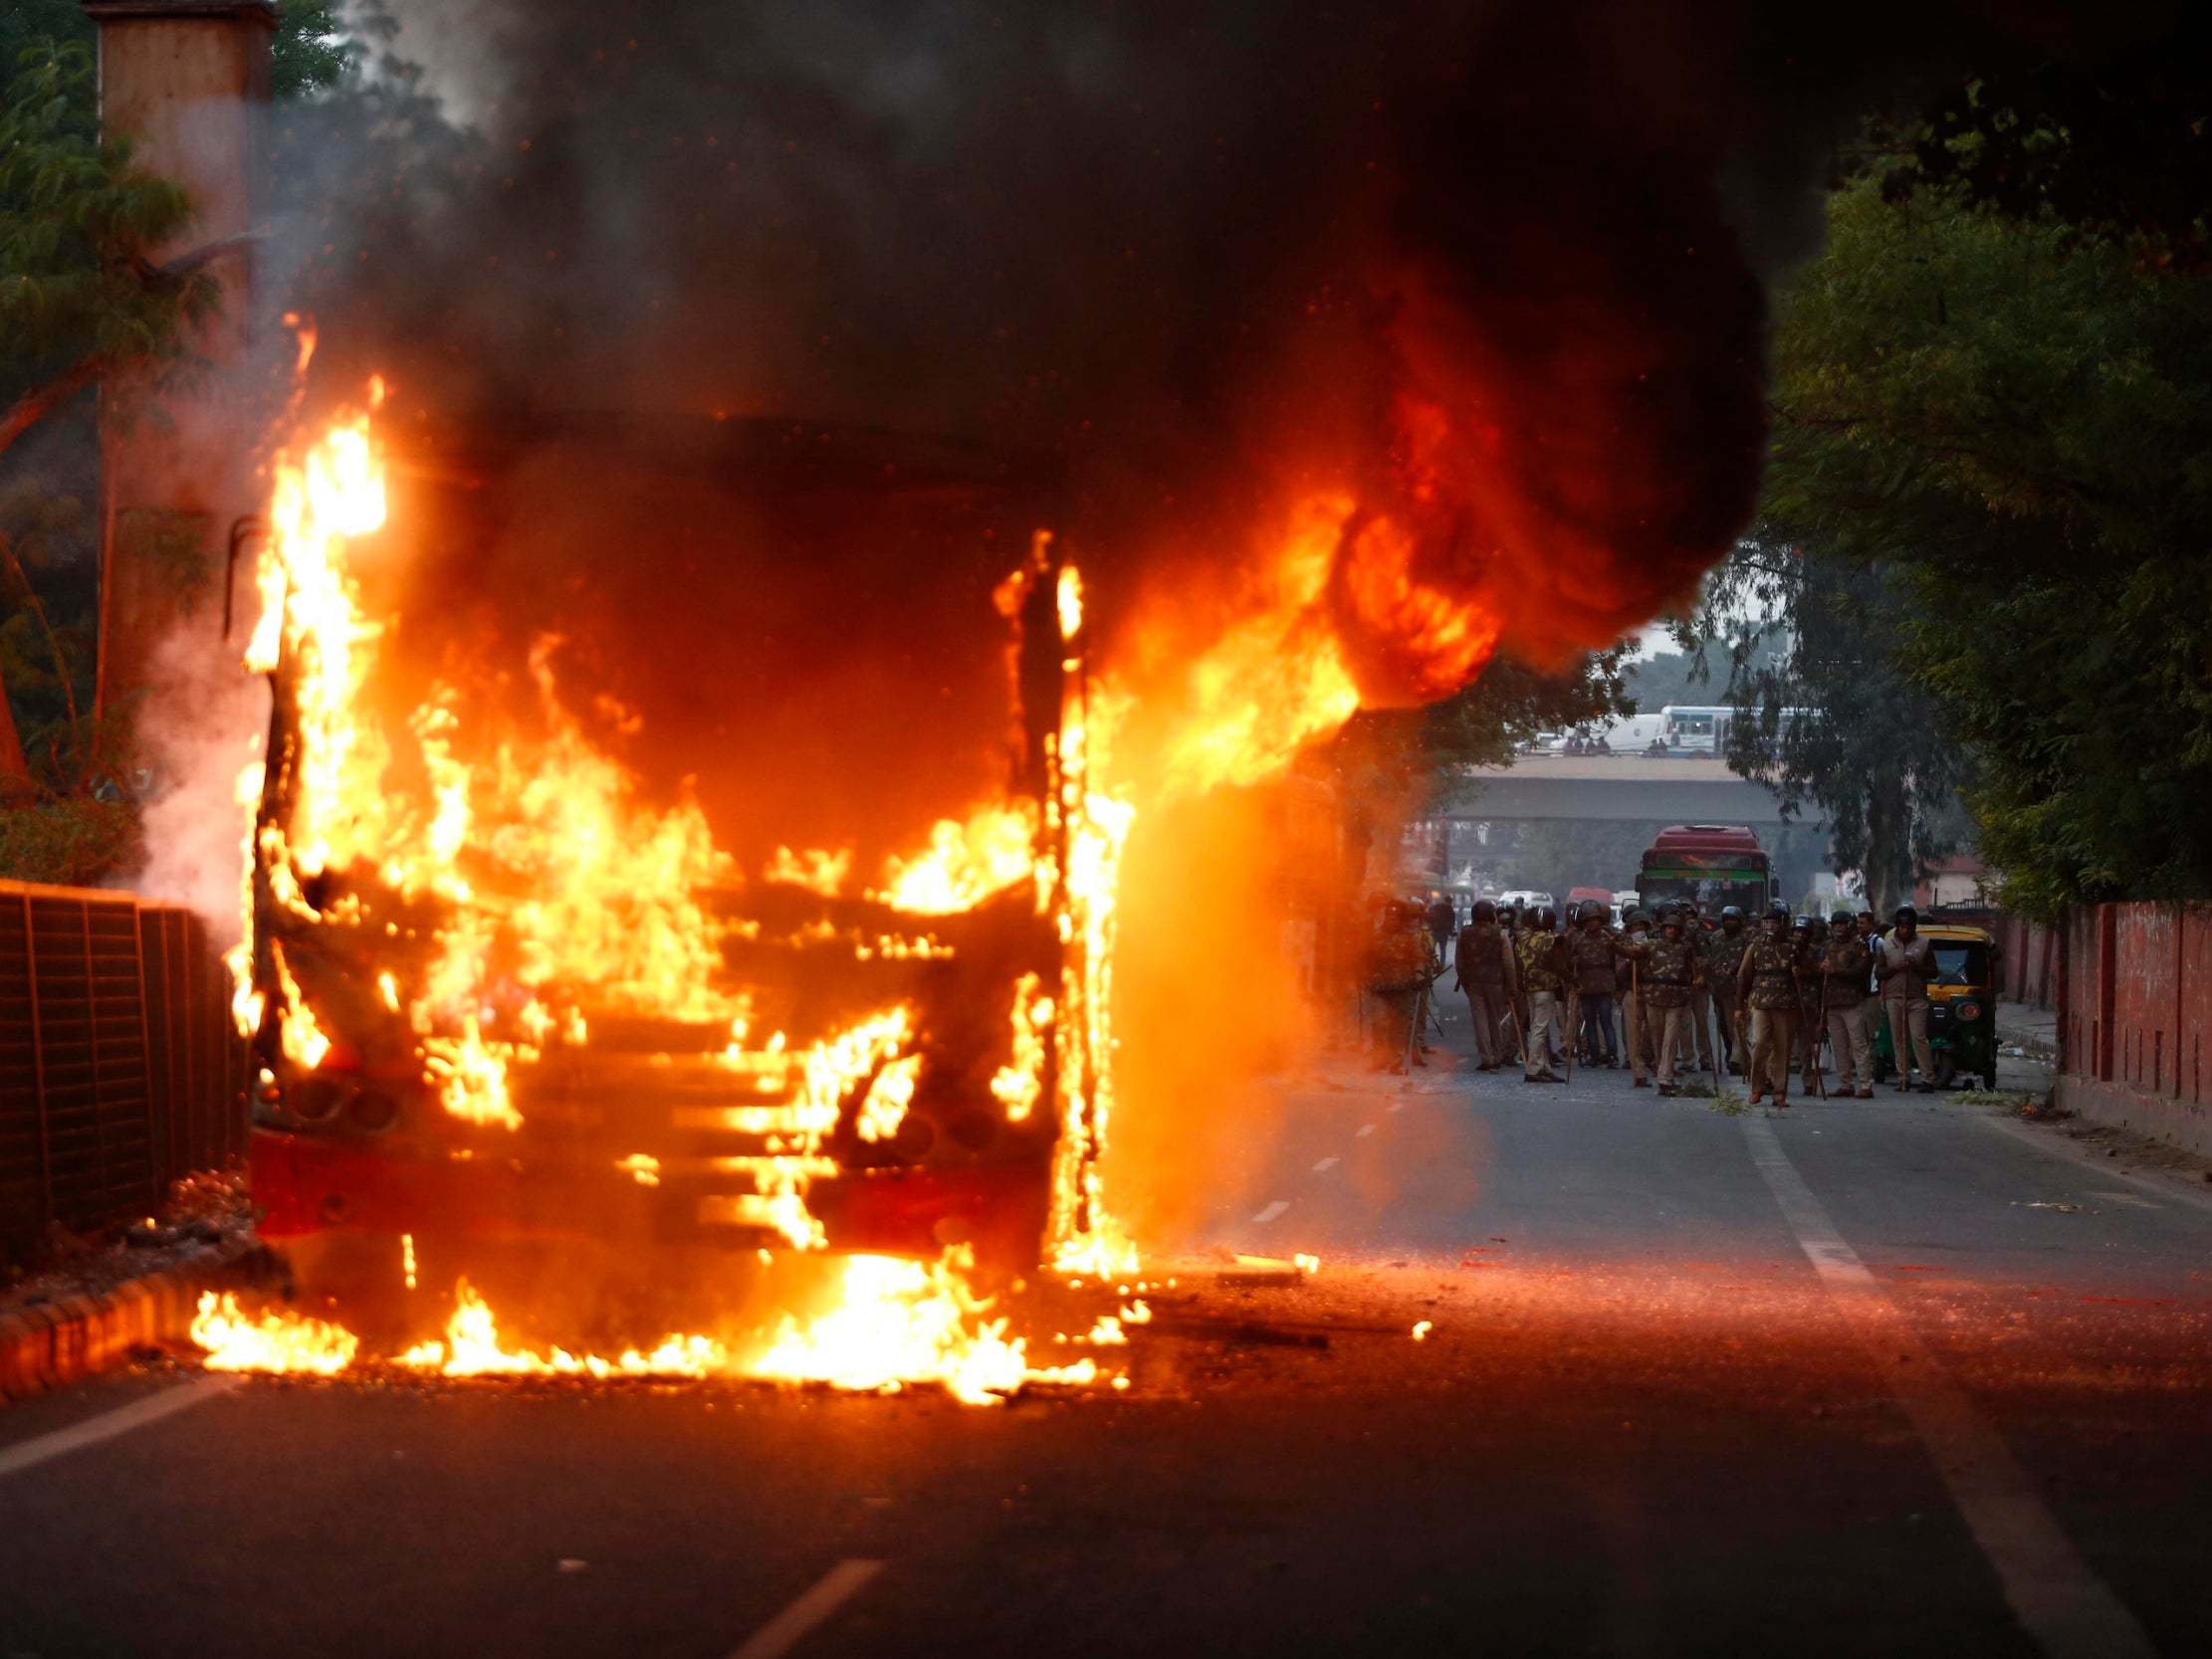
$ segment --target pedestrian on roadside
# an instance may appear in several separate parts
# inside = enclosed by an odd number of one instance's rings
[[[1916,1063],[1920,1072],[1919,1093],[1932,1093],[1933,1058],[1927,1034],[1928,1012],[1927,986],[1936,974],[1932,944],[1917,933],[1917,911],[1909,905],[1896,909],[1893,928],[1877,951],[1876,965],[1897,1073],[1896,1086],[1901,1093],[1911,1087],[1910,1068]]]
[[[1616,1068],[1621,1064],[1613,1030],[1613,1011],[1619,943],[1609,927],[1606,909],[1592,902],[1583,907],[1581,929],[1569,942],[1579,1008],[1582,1057],[1587,1065]]]
[[[1527,1008],[1524,1041],[1524,1082],[1564,1082],[1553,1068],[1553,1031],[1571,970],[1562,940],[1548,924],[1548,913],[1543,913],[1519,939],[1517,965],[1521,992]]]
[[[1518,990],[1517,972],[1511,943],[1496,918],[1495,907],[1485,900],[1474,903],[1469,923],[1458,934],[1454,951],[1455,987],[1464,990],[1475,1029],[1479,1071],[1497,1071],[1511,1047],[1507,1026]]]
[[[1706,938],[1704,950],[1707,985],[1729,1071],[1741,1075],[1746,1057],[1741,1023],[1742,1013],[1737,987],[1737,974],[1743,954],[1751,942],[1740,907],[1730,905],[1722,907],[1718,931]]]
[[[1738,971],[1739,1000],[1748,1009],[1750,1061],[1748,1102],[1756,1106],[1770,1088],[1777,1108],[1787,1108],[1793,1019],[1798,1006],[1799,952],[1790,933],[1790,913],[1779,903],[1768,912],[1762,934],[1745,949]]]
[[[1828,943],[1822,957],[1822,1004],[1829,1042],[1839,1076],[1839,1093],[1850,1088],[1859,1099],[1873,1099],[1872,1042],[1866,1011],[1872,954],[1850,912],[1839,910],[1833,915]]]

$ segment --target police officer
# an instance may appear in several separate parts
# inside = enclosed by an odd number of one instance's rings
[[[1476,901],[1468,925],[1459,933],[1454,949],[1455,987],[1465,990],[1475,1031],[1480,1071],[1497,1071],[1510,1047],[1507,1025],[1518,989],[1516,964],[1509,939],[1497,921],[1495,908],[1489,901]]]
[[[1693,987],[1702,978],[1702,966],[1696,946],[1686,935],[1685,907],[1674,907],[1660,913],[1659,939],[1650,944],[1642,965],[1642,989],[1649,1017],[1659,1024],[1659,1058],[1658,1093],[1663,1097],[1675,1094],[1676,1054],[1685,1047]]]
[[[1524,1082],[1564,1082],[1552,1068],[1553,1028],[1561,1013],[1560,1006],[1571,968],[1550,913],[1544,911],[1518,940],[1517,960],[1520,988],[1528,1011],[1524,1031]]]
[[[1936,973],[1931,943],[1917,934],[1917,911],[1909,905],[1896,909],[1893,928],[1876,951],[1876,966],[1897,1071],[1897,1089],[1908,1089],[1910,1068],[1916,1062],[1920,1071],[1919,1092],[1932,1093],[1932,1054],[1927,1035],[1928,1008],[1927,987]]]
[[[1790,916],[1786,907],[1776,904],[1767,915],[1762,936],[1752,941],[1744,953],[1738,971],[1739,1000],[1748,1009],[1750,1058],[1748,1103],[1758,1105],[1765,1090],[1772,1089],[1775,1106],[1787,1108],[1792,1027],[1798,1004],[1799,949],[1790,934]]]
[[[1628,915],[1626,933],[1619,948],[1616,969],[1616,993],[1621,1008],[1623,1045],[1627,1051],[1635,1088],[1649,1087],[1649,1074],[1656,1062],[1651,1050],[1649,1025],[1644,1013],[1642,991],[1642,964],[1648,956],[1651,939],[1651,917],[1639,908]]]
[[[1822,1044],[1827,1033],[1822,1007],[1822,978],[1817,966],[1828,942],[1827,925],[1816,916],[1802,916],[1796,919],[1795,933],[1800,949],[1801,970],[1799,980],[1800,1001],[1795,1032],[1797,1065],[1803,1088],[1809,1092],[1816,1088],[1815,1073],[1822,1069]]]
[[[1858,931],[1853,913],[1840,909],[1833,915],[1828,943],[1821,959],[1823,1012],[1834,1063],[1839,1075],[1839,1093],[1851,1087],[1860,1099],[1873,1099],[1872,1042],[1866,1014],[1872,952]]]
[[[1582,907],[1580,930],[1568,941],[1579,1014],[1580,1053],[1586,1064],[1618,1067],[1620,1062],[1613,1029],[1613,1000],[1616,988],[1616,965],[1621,945],[1609,929],[1606,909],[1593,902]]]
[[[1745,1056],[1737,975],[1743,955],[1751,942],[1740,907],[1729,905],[1721,909],[1719,930],[1705,940],[1706,977],[1714,1013],[1718,1016],[1721,1043],[1731,1071],[1740,1074],[1744,1069]]]

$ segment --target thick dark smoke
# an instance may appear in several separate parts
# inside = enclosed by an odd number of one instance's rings
[[[1817,238],[1819,174],[1833,143],[1882,88],[1954,66],[1982,29],[2063,25],[2065,11],[1935,4],[1835,9],[1717,0],[1304,5],[860,0],[626,8],[595,0],[406,0],[398,49],[418,53],[473,134],[432,163],[361,178],[310,140],[292,148],[309,186],[291,294],[323,321],[327,386],[385,370],[481,510],[441,570],[460,611],[531,615],[550,592],[588,598],[570,627],[652,639],[660,701],[755,753],[689,749],[689,770],[776,760],[773,744],[730,729],[730,686],[786,690],[795,664],[824,688],[908,688],[825,724],[894,733],[909,754],[928,703],[964,703],[990,628],[983,587],[1038,517],[1079,541],[1107,606],[1174,560],[1218,571],[1251,554],[1250,525],[1289,491],[1346,487],[1414,537],[1413,580],[1484,603],[1512,646],[1538,658],[1605,641],[1684,592],[1746,520],[1760,472],[1766,284]],[[931,495],[925,527],[797,526],[731,506],[746,490],[734,467],[669,481],[670,431],[767,418],[929,435],[972,459],[954,482],[886,462],[875,476]],[[1375,615],[1344,610],[1362,679],[1377,697],[1436,695]],[[579,415],[623,417],[624,443],[575,443]],[[860,735],[837,747],[872,771],[895,747]]]

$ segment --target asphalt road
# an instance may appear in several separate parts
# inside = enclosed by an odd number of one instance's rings
[[[1468,1073],[1444,1056],[1407,1088],[1346,1068],[1285,1088],[1280,1132],[1221,1163],[1204,1246],[1323,1257],[1320,1275],[1292,1288],[1219,1284],[1198,1252],[1131,1353],[1134,1387],[975,1410],[933,1396],[851,1397],[764,1388],[227,1382],[159,1366],[0,1413],[0,1657],[9,1655],[1618,1653],[2202,1653],[2212,1650],[2212,1186],[1945,1098],[1901,1097],[1736,1115],[1631,1090],[1624,1072],[1581,1073],[1564,1089]]]

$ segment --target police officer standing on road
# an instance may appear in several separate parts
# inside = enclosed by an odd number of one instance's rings
[[[1816,1088],[1815,1073],[1823,1069],[1822,1046],[1827,1032],[1822,1003],[1822,977],[1818,967],[1828,942],[1828,925],[1817,916],[1803,916],[1796,920],[1796,934],[1801,948],[1800,1003],[1795,1031],[1796,1061],[1803,1088],[1809,1093]]]
[[[1437,959],[1440,962],[1456,932],[1456,911],[1449,895],[1438,893],[1434,896],[1427,913],[1427,921],[1435,945]]]
[[[1648,958],[1651,939],[1651,918],[1640,909],[1629,914],[1626,935],[1619,945],[1615,984],[1622,1011],[1622,1037],[1632,1071],[1634,1088],[1649,1087],[1648,1073],[1656,1063],[1651,1051],[1649,1025],[1644,1011],[1643,986],[1643,962]]]
[[[1745,1055],[1737,977],[1744,952],[1751,942],[1740,908],[1729,904],[1721,909],[1719,930],[1704,940],[1706,977],[1713,1009],[1718,1018],[1721,1043],[1731,1071],[1740,1074],[1745,1070]]]
[[[1760,1104],[1763,1092],[1771,1087],[1776,1107],[1787,1108],[1793,1020],[1798,1006],[1799,949],[1790,935],[1790,917],[1787,908],[1778,904],[1769,911],[1762,935],[1746,948],[1738,972],[1739,1001],[1749,1010],[1749,1104]]]
[[[1829,1043],[1839,1077],[1839,1094],[1846,1087],[1854,1088],[1858,1099],[1872,1099],[1872,1043],[1866,1011],[1872,954],[1850,912],[1839,910],[1833,916],[1829,938],[1821,960],[1823,1008]]]
[[[1549,913],[1542,913],[1519,939],[1517,964],[1521,990],[1528,1010],[1524,1033],[1524,1082],[1564,1082],[1551,1066],[1552,1029],[1560,1013],[1560,1001],[1571,971],[1563,941],[1553,930]]]
[[[1927,985],[1936,975],[1931,943],[1917,933],[1917,913],[1911,905],[1897,908],[1891,933],[1877,949],[1876,964],[1897,1072],[1896,1086],[1901,1092],[1909,1087],[1911,1065],[1919,1065],[1921,1093],[1932,1093],[1933,1059],[1927,1033],[1928,1011]]]
[[[1586,1064],[1618,1067],[1620,1061],[1613,1029],[1613,1001],[1616,985],[1616,962],[1622,947],[1607,926],[1607,910],[1593,902],[1583,908],[1580,931],[1572,936],[1569,947],[1580,1011],[1581,1054]]]
[[[1649,945],[1642,966],[1642,988],[1648,1016],[1658,1023],[1659,1055],[1658,1093],[1663,1097],[1674,1095],[1677,1051],[1684,1049],[1694,987],[1703,975],[1697,946],[1686,936],[1685,906],[1662,911],[1659,920],[1660,938]]]
[[[1465,991],[1475,1031],[1480,1071],[1497,1071],[1510,1047],[1505,1028],[1517,994],[1518,982],[1513,952],[1505,932],[1498,925],[1494,907],[1486,900],[1474,904],[1470,920],[1458,936],[1453,954],[1457,986]]]

